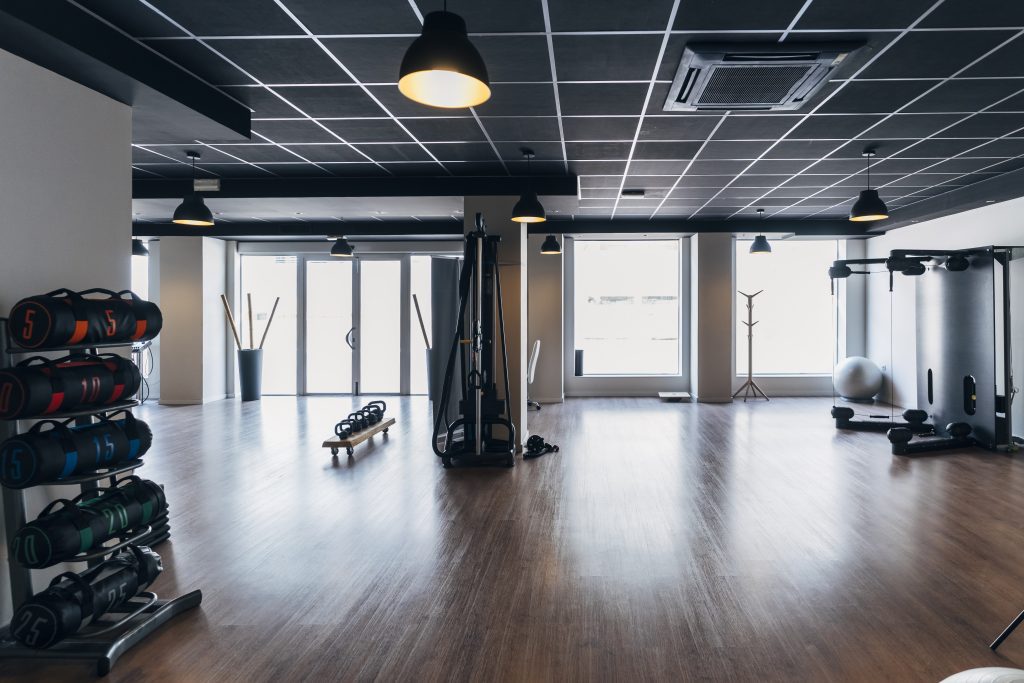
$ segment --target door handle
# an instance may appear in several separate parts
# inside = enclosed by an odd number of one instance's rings
[[[352,327],[346,334],[345,339],[346,344],[353,350],[355,349],[354,342],[354,333],[356,328]]]

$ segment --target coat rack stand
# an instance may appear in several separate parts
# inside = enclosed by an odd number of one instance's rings
[[[748,327],[748,375],[746,380],[733,395],[732,398],[737,398],[742,392],[744,403],[749,399],[755,400],[763,397],[766,401],[770,400],[753,379],[753,352],[753,327],[759,322],[753,320],[753,299],[765,290],[760,290],[753,294],[747,294],[741,291],[738,292],[747,298],[747,310],[748,312],[747,321],[740,321]]]

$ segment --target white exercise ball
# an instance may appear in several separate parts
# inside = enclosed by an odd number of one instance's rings
[[[999,667],[974,668],[945,678],[941,683],[1024,683],[1024,670]]]
[[[833,375],[833,382],[836,392],[844,398],[856,400],[870,400],[881,390],[883,379],[883,374],[877,365],[869,359],[861,356],[852,356],[843,360],[835,367]]]

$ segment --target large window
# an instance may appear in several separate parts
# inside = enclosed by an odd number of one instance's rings
[[[574,345],[578,356],[582,350],[582,374],[587,376],[600,375],[634,376],[640,375],[667,376],[680,374],[680,243],[678,239],[650,240],[594,240],[576,239],[574,243],[573,285],[574,321]]]
[[[826,270],[837,257],[837,241],[828,240],[806,241],[785,240],[773,241],[771,254],[749,254],[751,241],[736,240],[736,289],[749,294],[764,290],[754,299],[753,318],[757,323],[753,329],[753,368],[756,375],[826,375],[832,372],[835,339],[833,303]],[[746,375],[748,370],[747,313],[747,298],[736,293],[736,367],[738,375]]]

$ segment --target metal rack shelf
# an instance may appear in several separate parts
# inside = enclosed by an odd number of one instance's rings
[[[18,420],[57,420],[73,418],[88,417],[103,415],[139,406],[140,402],[135,399],[130,399],[105,406],[79,410],[59,412],[47,415],[40,415],[18,418]]]
[[[40,486],[50,486],[79,485],[99,481],[104,479],[117,477],[118,475],[130,472],[141,467],[145,464],[144,460],[140,457],[123,466],[115,468],[107,468],[95,471],[90,473],[58,480],[43,482],[29,486],[19,488],[18,490],[24,490]]]
[[[0,659],[94,660],[100,676],[106,675],[119,656],[144,639],[173,617],[200,604],[203,595],[197,590],[171,600],[161,600],[153,593],[140,593],[112,613],[124,613],[124,617],[112,622],[100,621],[90,627],[50,648],[38,650],[22,646],[12,639],[7,630],[0,630]],[[154,545],[169,538],[170,529],[165,516],[161,516],[159,523],[134,531],[129,538],[122,538],[117,544],[98,548],[92,552],[78,555],[65,561],[69,563],[85,562],[92,567],[129,545],[141,542]],[[96,352],[98,348],[131,347],[133,342],[79,345],[42,349],[21,349],[12,345],[5,318],[0,317],[0,367],[11,367],[14,356],[58,352]],[[0,488],[6,537],[11,538],[27,521],[24,489]],[[76,419],[76,424],[85,424],[100,416],[140,406],[139,400],[131,399],[108,405],[23,419]],[[121,466],[45,484],[50,485],[78,485],[84,493],[96,489],[98,481],[131,471],[143,465],[143,461],[139,459]],[[8,554],[12,605],[18,606],[33,596],[32,571],[20,565]],[[0,420],[0,441],[16,434],[19,420]]]

